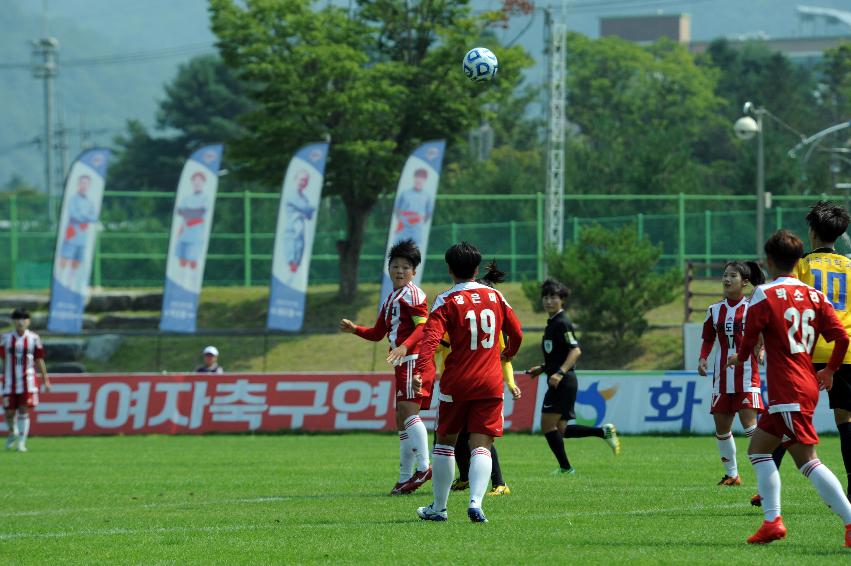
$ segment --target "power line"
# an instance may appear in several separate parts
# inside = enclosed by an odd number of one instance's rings
[[[208,42],[202,42],[159,49],[118,54],[97,56],[64,60],[60,63],[65,67],[85,67],[114,64],[135,63],[186,55],[201,51],[208,51],[213,54],[212,49],[213,45]],[[17,63],[0,63],[0,69],[17,69],[28,70],[32,67],[30,63],[15,62]]]

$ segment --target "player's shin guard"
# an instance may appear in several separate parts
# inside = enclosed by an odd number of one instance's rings
[[[28,413],[23,414],[19,414],[18,417],[19,442],[22,444],[25,444],[28,436],[30,425],[30,417]]]
[[[487,448],[479,447],[471,451],[471,455],[469,475],[470,487],[470,502],[468,507],[473,508],[481,508],[482,500],[487,489],[488,482],[492,471],[492,464],[491,453]]]
[[[400,447],[400,466],[399,483],[404,482],[411,478],[415,458],[414,453],[410,446],[408,433],[405,431],[399,431]]]
[[[454,447],[435,443],[432,462],[432,482],[434,497],[434,501],[433,508],[438,511],[446,508],[448,498],[455,470],[455,464]]]
[[[751,454],[750,459],[757,477],[758,492],[762,499],[762,507],[766,521],[772,521],[781,514],[780,497],[781,484],[780,475],[771,454]]]
[[[732,478],[738,476],[736,456],[736,447],[732,432],[724,434],[716,434],[716,440],[721,460],[726,470],[726,475]]]
[[[428,431],[418,415],[414,415],[405,420],[404,426],[409,436],[409,444],[416,458],[418,472],[428,470],[429,465],[428,442]]]
[[[803,465],[800,470],[814,485],[822,499],[835,513],[841,517],[845,525],[851,524],[851,504],[842,490],[841,485],[835,475],[825,466],[821,463],[819,459],[814,459]]]

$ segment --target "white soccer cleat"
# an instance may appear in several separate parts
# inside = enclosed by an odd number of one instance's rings
[[[23,442],[22,442],[18,444],[17,449],[18,452],[27,452],[28,450],[26,446]]]
[[[435,511],[431,503],[429,506],[423,507],[419,507],[416,511],[419,518],[423,520],[434,521],[447,521],[448,517],[447,511],[445,508],[440,511]]]
[[[10,434],[7,438],[5,445],[5,448],[8,450],[14,449],[17,438],[14,434]]]
[[[601,426],[604,432],[604,439],[609,445],[615,455],[619,455],[621,448],[620,440],[618,436],[616,428],[614,424],[608,423]]]

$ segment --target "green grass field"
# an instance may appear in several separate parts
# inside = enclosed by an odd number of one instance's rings
[[[498,442],[510,496],[485,499],[489,524],[471,524],[465,516],[466,496],[457,493],[450,497],[448,523],[426,523],[415,518],[414,509],[431,501],[431,484],[412,496],[391,498],[386,495],[396,478],[398,446],[395,436],[383,434],[257,436],[239,435],[32,438],[27,453],[0,452],[3,487],[0,515],[0,564],[140,564],[233,563],[482,564],[743,563],[846,564],[851,553],[842,549],[843,524],[821,502],[814,489],[789,460],[783,466],[783,516],[790,533],[787,539],[761,548],[743,542],[759,525],[763,515],[748,503],[756,484],[745,455],[745,441],[738,440],[744,487],[723,489],[714,485],[723,473],[712,437],[625,437],[623,454],[615,459],[606,445],[595,438],[568,441],[568,452],[579,473],[575,476],[550,477],[554,462],[542,437],[514,433]],[[836,437],[826,437],[820,449],[822,460],[835,472],[843,471]]]

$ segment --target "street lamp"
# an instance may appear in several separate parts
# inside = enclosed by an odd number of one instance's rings
[[[765,196],[764,163],[763,122],[763,116],[769,112],[761,107],[757,108],[754,104],[748,101],[744,103],[743,110],[744,116],[738,119],[734,125],[734,130],[738,138],[745,140],[750,139],[756,134],[758,140],[756,194],[757,201],[756,216],[756,258],[763,258],[763,246],[765,238],[765,215],[766,203]],[[748,114],[754,115],[755,119]]]

